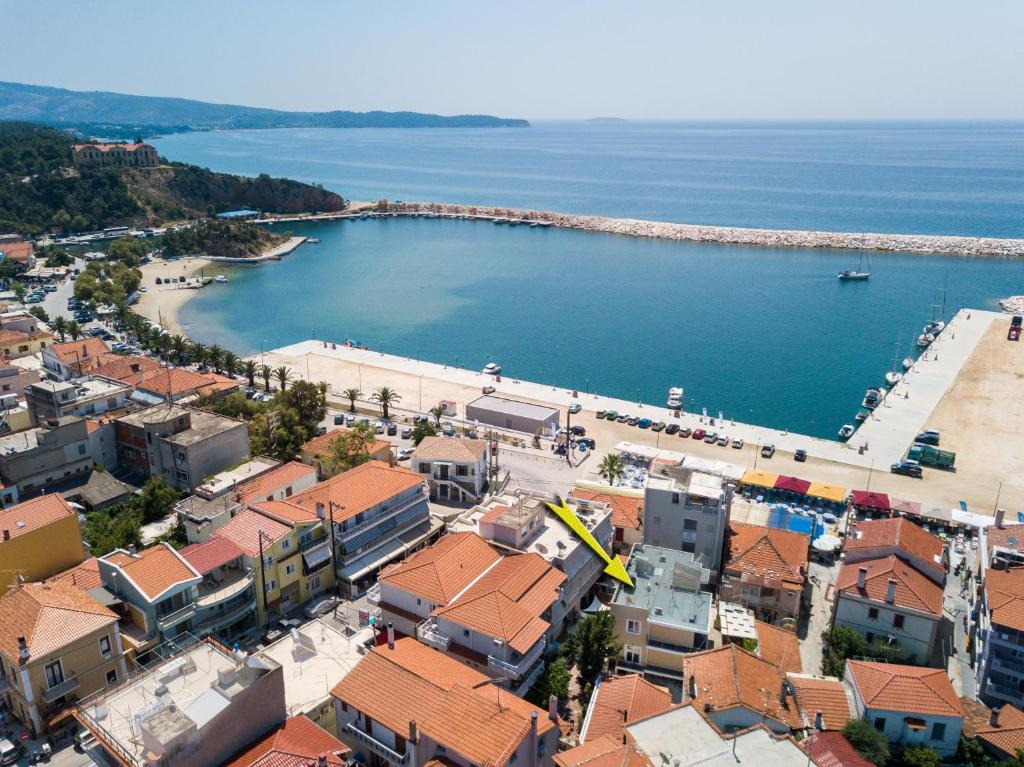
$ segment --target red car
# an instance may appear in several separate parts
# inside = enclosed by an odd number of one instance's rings
[[[701,440],[706,436],[706,431],[701,428],[696,428],[692,434],[692,438],[696,440]]]

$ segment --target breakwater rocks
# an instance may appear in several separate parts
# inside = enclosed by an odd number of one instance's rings
[[[494,219],[511,223],[539,223],[544,225],[621,235],[683,241],[775,247],[826,248],[970,256],[1024,257],[1024,239],[1007,239],[955,236],[800,231],[690,225],[640,220],[566,214],[553,212],[437,203],[392,203],[382,200],[376,207],[377,213]]]
[[[1024,314],[1024,295],[1018,295],[999,300],[999,304],[1003,311],[1012,314]]]

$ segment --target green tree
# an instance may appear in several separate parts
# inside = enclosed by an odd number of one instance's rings
[[[861,756],[878,767],[884,767],[890,757],[888,740],[884,733],[877,729],[865,719],[858,718],[849,720],[843,730],[843,734],[847,740]]]
[[[622,463],[616,455],[611,453],[606,454],[598,466],[598,474],[607,481],[609,485],[613,485],[623,474],[625,469]]]
[[[225,350],[217,344],[212,344],[207,351],[207,360],[208,364],[215,372],[219,372],[222,366]]]
[[[289,389],[280,391],[275,397],[275,405],[293,408],[298,413],[301,423],[311,432],[315,430],[319,424],[326,416],[326,396],[319,385],[303,380],[298,380]]]
[[[37,259],[41,258],[44,259],[44,265],[49,268],[57,268],[67,266],[71,266],[74,262],[73,258],[67,251],[60,247],[54,246],[49,246],[36,251],[36,255]]]
[[[621,648],[615,637],[615,621],[611,612],[606,611],[589,615],[579,623],[577,633],[579,644],[579,656],[576,664],[581,678],[587,685],[592,685],[598,674],[604,670],[607,662],[617,656]]]
[[[273,372],[269,365],[262,365],[259,374],[264,384],[265,391],[269,392],[271,379],[273,375]]]
[[[189,351],[189,342],[187,338],[177,333],[172,340],[171,350],[176,362],[180,365],[184,363]]]
[[[76,341],[83,335],[83,331],[77,321],[72,320],[67,323],[66,333],[71,337],[71,339]]]
[[[362,396],[362,392],[357,388],[347,388],[342,395],[349,399],[350,403],[350,412],[356,412],[356,400]]]
[[[564,659],[559,658],[549,663],[525,696],[526,700],[541,708],[547,708],[549,697],[553,695],[562,701],[568,697],[571,675],[570,670]]]
[[[11,289],[15,294],[19,302],[23,302],[28,290],[24,283],[17,281],[11,285]]]
[[[414,445],[417,446],[421,443],[423,439],[429,436],[436,436],[437,432],[435,426],[427,420],[419,420],[414,424],[412,438]]]
[[[428,410],[428,413],[434,417],[436,426],[440,428],[441,419],[447,412],[445,405],[438,404]]]
[[[30,314],[39,320],[44,323],[49,322],[49,316],[45,309],[41,306],[36,305],[32,307],[29,311]]]
[[[332,475],[349,470],[370,460],[370,448],[376,440],[375,429],[369,424],[358,423],[331,441],[329,448],[329,454],[323,458],[325,473]]]
[[[153,476],[144,485],[136,500],[143,523],[148,523],[165,517],[171,513],[174,505],[180,498],[180,492],[168,486],[162,476]]]
[[[133,237],[125,237],[111,243],[108,247],[106,253],[107,258],[111,260],[118,261],[133,267],[140,265],[143,257],[147,255],[147,247],[143,242]]]
[[[386,386],[378,389],[371,396],[371,400],[379,404],[382,412],[382,419],[386,421],[389,420],[389,406],[396,404],[401,401],[401,396],[394,390]]]
[[[51,326],[53,331],[57,334],[61,342],[65,342],[68,328],[68,321],[62,316],[57,316],[54,320]]]
[[[288,383],[292,377],[292,371],[285,366],[280,366],[274,370],[274,375],[277,379],[281,393],[285,391]]]
[[[95,556],[102,556],[115,549],[126,549],[130,546],[138,546],[140,542],[141,513],[130,503],[116,505],[107,509],[88,513],[83,528],[83,539],[91,546],[91,553]]]
[[[835,626],[827,629],[823,632],[821,638],[824,649],[823,668],[824,675],[842,678],[845,673],[846,659],[852,657],[863,657],[866,652],[866,643],[863,637],[853,629],[843,626]]]
[[[935,750],[929,747],[921,745],[905,747],[900,755],[900,760],[905,767],[940,767],[942,759]]]
[[[208,361],[208,351],[206,346],[202,343],[193,341],[190,345],[189,350],[189,355],[193,363],[200,367],[204,367]]]
[[[223,372],[228,376],[233,377],[237,371],[239,363],[239,359],[237,355],[229,350],[226,350],[223,354],[223,363],[222,361]]]
[[[249,388],[255,388],[255,379],[258,371],[258,367],[255,360],[250,359],[244,361],[242,368],[243,372],[247,379]]]

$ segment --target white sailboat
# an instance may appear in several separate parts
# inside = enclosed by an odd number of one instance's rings
[[[894,355],[892,369],[886,373],[885,378],[886,384],[891,387],[896,385],[902,379],[903,374],[897,370],[900,341],[901,336],[898,334]]]
[[[838,273],[838,279],[842,281],[852,281],[865,280],[869,279],[871,275],[870,266],[870,257],[868,253],[867,258],[867,272],[863,268],[863,262],[866,255],[861,252],[857,269],[852,269],[844,270]]]

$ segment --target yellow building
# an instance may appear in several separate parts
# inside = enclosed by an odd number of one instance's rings
[[[26,332],[2,327],[0,331],[0,353],[12,360],[38,354],[51,345],[55,337],[50,333],[38,331]]]
[[[47,494],[0,511],[0,596],[20,578],[26,582],[42,580],[81,563],[86,558],[77,513],[59,494]]]
[[[259,622],[264,626],[271,617],[284,615],[312,598],[330,591],[335,583],[329,542],[323,522],[314,514],[285,501],[271,501],[253,506],[241,512],[213,535],[231,540],[244,552],[246,566],[251,568],[256,579]]]
[[[117,615],[67,580],[46,583],[18,584],[0,598],[0,697],[19,720],[37,736],[49,730],[74,703],[107,687],[116,685],[128,676],[122,648]]]

